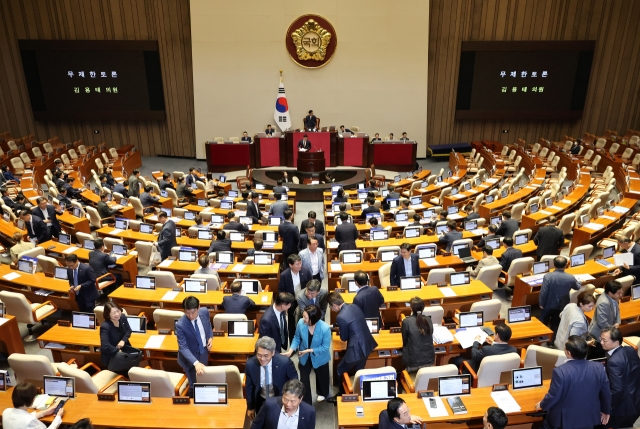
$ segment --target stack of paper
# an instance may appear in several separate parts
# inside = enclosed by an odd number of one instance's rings
[[[633,265],[633,253],[629,252],[625,253],[617,253],[613,255],[614,260],[614,264],[618,266],[623,266],[625,263],[630,266]]]
[[[436,266],[440,265],[435,258],[425,258],[427,259],[423,259],[426,265],[429,266]]]
[[[583,227],[594,230],[596,230],[596,231],[601,229],[604,228],[604,225],[590,222],[584,225],[583,226]]]
[[[614,211],[618,213],[623,214],[627,213],[629,210],[628,208],[620,206],[617,206],[613,208],[612,211]]]
[[[151,335],[148,340],[144,348],[147,349],[156,349],[160,348],[165,337],[165,335]]]
[[[169,291],[165,293],[165,295],[160,299],[163,301],[170,301],[174,300],[177,296],[179,292],[177,291]]]
[[[244,264],[236,264],[231,270],[231,271],[236,272],[242,272],[244,270],[245,266]]]
[[[123,232],[125,230],[114,228],[113,230],[108,233],[111,235],[117,235]],[[158,220],[156,219],[150,219],[153,220]]]
[[[454,338],[450,331],[445,327],[441,326],[437,324],[434,324],[433,327],[434,328],[432,337],[434,341],[434,343],[438,344],[442,344],[446,343],[453,342]]]
[[[447,219],[455,220],[458,219],[462,219],[462,216],[458,214],[449,214],[447,217]]]
[[[446,297],[456,297],[457,295],[454,290],[450,287],[441,287],[437,289]]]
[[[578,274],[573,276],[575,277],[575,278],[582,283],[588,282],[596,279],[592,276],[588,274]]]
[[[512,396],[508,390],[492,392],[490,392],[492,398],[499,408],[503,410],[505,413],[520,412],[521,408]]]
[[[11,272],[13,273],[9,273],[3,276],[3,278],[10,281],[20,277],[21,276],[20,274],[16,272]]]
[[[486,332],[478,327],[473,327],[471,328],[465,328],[461,329],[456,332],[455,337],[459,342],[461,347],[464,349],[470,348],[476,340],[481,344],[486,340],[487,336]],[[478,340],[475,339],[478,335],[481,338]]]
[[[172,264],[173,260],[167,259],[164,260],[157,266],[162,267],[168,267]]]
[[[64,254],[70,254],[78,250],[78,247],[72,246],[63,251]]]
[[[399,221],[401,222],[396,222],[396,225],[399,227],[405,227],[409,225],[409,222],[407,221]]]

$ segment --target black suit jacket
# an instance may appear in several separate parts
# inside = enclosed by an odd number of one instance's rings
[[[306,142],[303,140],[301,140],[298,144],[298,148],[301,149],[305,149],[308,151],[310,150],[312,146],[310,141],[308,139]]]
[[[165,190],[168,188],[174,189],[175,191],[175,188],[172,183],[163,179],[162,179],[157,183],[159,183],[159,187],[161,190]]]
[[[523,256],[522,251],[513,247],[511,247],[506,249],[506,250],[502,255],[500,259],[500,263],[503,271],[507,272],[511,264],[514,259],[522,258]]]
[[[467,221],[475,220],[480,218],[480,216],[478,213],[474,212],[470,212],[465,219]]]
[[[265,403],[251,425],[251,429],[278,429],[279,418],[282,408],[282,397],[271,397],[266,400]],[[298,416],[299,414],[297,429],[315,429],[316,425],[316,411],[314,407],[302,401],[299,406]]]
[[[378,345],[370,332],[363,313],[360,308],[356,305],[343,304],[336,318],[336,322],[340,331],[340,338],[343,342],[347,342],[347,349],[343,359],[345,363],[353,363],[369,356]]]
[[[368,206],[366,209],[362,210],[362,218],[365,219],[366,219],[366,215],[372,213],[381,213],[379,209],[377,207],[373,206]]]
[[[444,234],[444,235],[439,238],[439,242],[444,244],[445,245],[445,249],[447,252],[451,251],[452,243],[457,240],[459,240],[463,238],[463,233],[459,231],[451,231]]]
[[[282,394],[282,388],[287,381],[291,379],[298,379],[298,374],[291,359],[276,352],[272,359],[271,380],[274,391],[274,395],[278,396]],[[247,360],[246,367],[246,393],[247,409],[251,410],[255,410],[257,399],[260,395],[260,390],[261,366],[256,356],[252,356]]]
[[[272,305],[264,313],[264,314],[260,320],[259,329],[259,337],[267,336],[272,338],[276,343],[276,352],[279,354],[282,348],[288,348],[288,343],[283,346],[280,335],[280,323]],[[285,336],[288,342],[289,335],[288,332],[288,324],[285,322]],[[248,391],[247,396],[248,398]]]
[[[563,231],[554,226],[547,226],[539,229],[533,240],[537,247],[536,254],[539,259],[546,255],[559,255],[560,248],[564,243]],[[636,247],[640,250],[640,246]],[[640,253],[638,257],[640,261]]]
[[[400,286],[400,277],[406,276],[406,274],[403,257],[399,255],[394,258],[392,262],[390,276],[390,281],[391,286]],[[420,275],[419,258],[417,254],[413,253],[410,254],[412,273],[413,276]]]
[[[385,410],[381,411],[379,417],[379,422],[378,429],[403,429],[403,426],[397,423],[392,419],[389,418],[386,408]],[[410,424],[406,427],[411,428],[414,426]]]
[[[177,246],[176,235],[176,226],[174,221],[169,219],[163,225],[158,237],[158,246],[160,250],[161,254],[163,260],[170,256],[171,256],[171,248]]]
[[[479,241],[478,246],[479,248],[483,248],[486,244],[485,241],[491,239],[500,237],[494,234],[488,234],[488,235],[484,237]]]
[[[509,219],[502,222],[495,235],[506,237],[512,237],[515,232],[519,229],[518,221],[514,219]]]
[[[339,244],[337,251],[339,252],[345,250],[356,250],[357,248],[355,242],[358,238],[359,234],[356,226],[348,222],[344,222],[335,228],[335,237]]]
[[[32,214],[31,217],[31,222],[25,222],[29,238],[36,238],[38,243],[43,243],[47,241],[51,240],[52,236],[48,228],[42,219]],[[32,228],[32,223],[33,225],[33,231]]]
[[[316,219],[314,225],[315,223],[315,233],[317,234],[324,235],[325,229],[324,231],[324,226],[322,221]],[[306,232],[306,228],[309,223],[308,219],[306,219],[302,221],[300,228],[300,234],[305,234]]]
[[[97,277],[100,277],[108,272],[108,266],[116,264],[116,258],[110,256],[110,255],[98,250],[94,250],[89,253],[89,264],[94,271]]]
[[[288,292],[295,296],[296,294],[294,289],[293,280],[291,276],[291,270],[292,269],[288,268],[280,274],[280,278],[278,286],[278,292]],[[301,289],[304,289],[309,281],[312,280],[312,275],[311,270],[307,267],[303,266],[299,272]]]
[[[226,313],[239,314],[245,314],[247,310],[255,305],[254,301],[248,297],[236,294],[232,294],[231,296],[224,296],[222,304]]]
[[[46,209],[48,218],[51,222],[51,228],[55,234],[56,238],[61,231],[60,223],[57,218],[57,213],[52,205],[47,205]],[[44,220],[45,218],[44,214],[40,208],[40,207],[36,206],[36,207],[32,209],[32,214]]]
[[[208,252],[209,253],[223,251],[231,251],[231,242],[229,239],[225,238],[226,239],[211,241],[210,249],[209,247]]]
[[[247,204],[247,208],[246,215],[252,218],[254,222],[258,222],[263,216],[261,212],[259,211],[259,207],[251,201],[250,200]]]
[[[489,356],[501,355],[513,352],[517,354],[517,349],[509,344],[497,343],[480,348],[480,342],[475,341],[472,347],[471,354],[473,360],[476,364],[476,368],[478,368],[483,358]]]
[[[300,240],[298,228],[291,222],[285,221],[279,225],[278,229],[279,235],[283,243],[282,246],[282,252],[285,257],[293,253],[297,253],[299,240]]]
[[[119,321],[121,329],[120,333],[111,320],[105,320],[100,327],[100,342],[101,362],[103,366],[107,367],[111,358],[116,354],[118,350],[117,345],[120,341],[124,341],[125,345],[130,345],[129,339],[132,332],[126,316],[122,314]]]
[[[308,246],[308,236],[306,233],[300,235],[298,247],[300,251],[307,248]],[[326,255],[326,250],[324,238],[323,236],[317,233],[316,232],[315,236],[318,241],[318,247],[324,250]]]
[[[382,326],[382,322],[380,312],[380,307],[384,302],[384,298],[379,289],[374,286],[366,286],[358,290],[358,291],[353,300],[353,304],[357,305],[362,311],[366,318],[378,318],[379,322],[379,326]]]
[[[606,368],[611,390],[611,402],[612,406],[611,413],[612,416],[632,416],[637,417],[640,413],[640,359],[636,351],[631,347],[618,347],[608,359]]]
[[[232,230],[240,232],[245,232],[249,230],[249,227],[246,225],[244,225],[239,222],[234,221],[228,223],[224,225],[223,230]]]
[[[95,280],[96,282],[96,275],[93,269],[90,265],[83,263],[79,263],[78,270],[78,283],[81,287],[76,298],[77,301],[82,301],[91,306],[95,306],[95,300],[99,298],[99,293],[96,287]],[[74,277],[72,269],[68,268],[67,273],[70,287],[74,287]]]

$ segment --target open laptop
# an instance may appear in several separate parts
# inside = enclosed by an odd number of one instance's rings
[[[273,226],[277,226],[281,224],[283,220],[283,217],[277,216],[270,216],[268,219],[268,225]]]
[[[224,200],[220,202],[220,209],[223,210],[232,210],[233,208],[233,201],[228,200]]]
[[[126,256],[128,250],[126,246],[127,245],[113,244],[111,253],[114,255],[122,256]]]
[[[34,261],[25,259],[19,259],[18,262],[18,271],[30,274],[33,274],[35,270],[35,265],[36,265]]]
[[[438,377],[438,396],[443,397],[454,396],[469,395],[471,387],[471,374],[464,374],[460,375]]]
[[[254,295],[259,293],[259,281],[257,280],[240,280],[241,285],[242,289],[241,290],[242,294],[254,294]]]
[[[212,232],[209,230],[203,230],[199,229],[197,232],[197,238],[200,240],[212,240]]]
[[[423,247],[418,249],[418,253],[419,259],[423,259],[434,258],[435,256],[436,249],[432,247]]]
[[[413,238],[420,237],[421,233],[421,231],[419,227],[410,227],[405,229],[405,238]]]
[[[184,291],[188,293],[207,293],[207,283],[206,279],[192,278],[185,278],[184,281]]]
[[[147,320],[146,317],[131,316],[127,316],[127,321],[129,324],[133,333],[142,333],[142,334],[146,333],[146,324]]]
[[[535,214],[539,209],[539,205],[536,203],[532,203],[530,207],[530,214]]]
[[[243,232],[239,232],[235,231],[234,232],[230,232],[228,235],[230,241],[235,242],[244,242],[245,240],[245,235]]]
[[[636,285],[632,286],[631,291],[631,296],[632,300],[635,300],[640,299],[640,284],[638,285]]]
[[[193,387],[193,395],[194,405],[226,405],[228,402],[228,387],[226,383],[195,383]]]
[[[96,317],[95,313],[91,313],[79,312],[74,311],[72,314],[72,328],[90,329],[92,330],[96,328]]]
[[[465,221],[464,224],[464,230],[467,231],[472,231],[476,229],[477,229],[477,222],[476,220],[473,220],[469,221]]]
[[[359,252],[346,252],[342,254],[342,263],[347,264],[358,264],[362,262],[361,260],[362,254]]]
[[[585,254],[581,253],[577,254],[570,257],[570,266],[573,268],[584,265],[585,263]]]
[[[230,264],[234,262],[234,257],[233,252],[227,251],[222,251],[220,252],[216,252],[216,261],[217,263]]]
[[[253,337],[255,329],[254,324],[255,320],[231,320],[227,322],[228,324],[228,337]]]
[[[273,254],[268,253],[264,252],[266,253],[255,253],[254,256],[254,265],[272,265],[273,263]]]
[[[517,247],[517,245],[522,245],[527,244],[529,240],[528,235],[527,233],[523,234],[514,235],[514,243]]]
[[[115,223],[115,227],[116,229],[127,230],[128,228],[128,219],[120,218],[116,218]]]
[[[459,257],[463,262],[468,263],[473,263],[478,261],[475,258],[471,256],[471,251],[468,243],[464,243],[466,244],[461,244],[453,246],[453,253]]]
[[[483,312],[462,312],[458,313],[459,328],[477,327],[481,327],[484,325],[483,316]]]
[[[467,285],[470,284],[470,273],[466,271],[462,271],[464,272],[451,273],[450,276],[450,285],[453,286]]]
[[[140,289],[155,290],[156,287],[155,282],[155,277],[149,276],[136,276],[136,288]]]
[[[389,262],[393,261],[394,258],[400,254],[397,250],[389,250],[387,251],[382,251],[380,255],[380,261],[383,262]]]
[[[420,289],[421,287],[421,279],[419,275],[417,276],[409,276],[401,277],[400,280],[400,289],[403,290]]]
[[[144,223],[141,223],[140,226],[140,233],[145,233],[149,234],[153,233],[153,225]]]
[[[596,260],[596,262],[606,267],[612,267],[615,265],[605,260],[608,258],[612,258],[615,253],[615,246],[608,246],[603,249],[602,259],[600,259]]]
[[[44,393],[50,396],[73,398],[75,397],[75,377],[50,376],[43,376]]]
[[[520,369],[516,369],[512,370],[512,389],[517,390],[540,387],[544,386],[543,385],[542,372],[542,366],[538,366],[534,367]]]
[[[85,239],[84,244],[84,249],[91,250],[95,250],[95,242],[96,241],[92,240]]]
[[[179,252],[178,256],[178,260],[181,262],[194,262],[198,259],[198,254],[197,250],[193,249],[180,249]]]
[[[443,234],[447,232],[448,230],[448,226],[447,228],[446,222],[445,224],[439,225],[436,226],[436,233],[439,234]]]
[[[397,396],[397,381],[385,379],[383,380],[363,380],[362,385],[362,400],[367,402],[370,401],[387,401]]]
[[[408,221],[408,213],[404,212],[397,212],[395,216],[395,221],[398,222],[404,222]]]
[[[117,384],[118,398],[118,402],[127,403],[151,403],[150,391],[151,387],[150,382],[140,382],[122,381],[118,381]]]
[[[485,246],[488,246],[495,250],[496,248],[497,250],[500,246],[500,238],[498,237],[499,238],[485,239]]]
[[[487,195],[486,198],[486,203],[488,204],[493,203],[495,198],[494,197],[493,195]]]
[[[263,233],[263,241],[273,243],[278,242],[278,232],[272,231],[266,231],[264,232]]]
[[[531,320],[531,305],[524,305],[526,306],[513,307],[508,309],[508,314],[507,321],[509,324],[514,323],[529,321]]]
[[[533,273],[534,275],[543,274],[549,272],[550,266],[549,261],[544,261],[542,262],[537,262],[533,264]]]
[[[54,270],[54,278],[61,280],[68,280],[68,272],[66,267],[55,267]]]
[[[71,236],[68,234],[60,233],[59,236],[59,243],[67,245],[70,245],[71,243]]]

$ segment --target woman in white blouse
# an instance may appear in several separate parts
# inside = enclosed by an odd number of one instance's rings
[[[566,305],[560,315],[561,319],[554,343],[558,350],[564,350],[565,343],[570,336],[577,335],[584,337],[589,343],[593,343],[593,339],[587,338],[589,325],[587,320],[585,314],[593,310],[596,301],[591,292],[583,291],[578,295],[576,304],[570,303]]]
[[[25,382],[20,382],[14,389],[12,393],[12,401],[14,408],[8,408],[3,411],[2,416],[2,423],[3,429],[56,429],[60,426],[62,417],[64,410],[61,408],[53,421],[48,427],[43,423],[38,420],[39,419],[52,414],[55,410],[56,404],[43,411],[35,411],[30,413],[26,410],[32,405],[33,401],[37,394],[37,389],[33,384]]]

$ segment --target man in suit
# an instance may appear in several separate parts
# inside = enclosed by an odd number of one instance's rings
[[[539,260],[545,255],[560,255],[560,249],[564,243],[564,239],[563,232],[557,226],[557,218],[554,216],[550,216],[548,220],[548,225],[539,229],[533,240],[537,247],[536,254]],[[638,250],[640,251],[640,246]],[[638,256],[640,259],[640,254]]]
[[[351,133],[353,132],[349,129],[346,129],[344,125],[341,125],[339,129],[340,129],[340,134],[346,133],[345,132]]]
[[[259,194],[256,192],[251,192],[251,200],[247,204],[247,208],[246,215],[252,218],[254,223],[255,222],[259,224],[263,224],[263,220],[265,216],[259,209]]]
[[[85,189],[84,187],[79,188],[75,188],[74,189],[73,184],[75,180],[73,177],[70,177],[66,179],[64,184],[63,184],[62,188],[66,188],[69,195],[73,198],[80,198],[81,194]]]
[[[247,310],[254,307],[255,303],[253,300],[246,296],[241,295],[242,288],[242,284],[238,281],[234,281],[230,287],[232,295],[228,296],[224,296],[222,304],[226,314],[246,314]]]
[[[541,316],[542,322],[546,324],[556,333],[560,320],[560,313],[568,301],[570,290],[579,290],[581,286],[581,282],[576,279],[573,275],[565,272],[565,269],[568,261],[566,257],[557,255],[554,259],[554,264],[555,270],[544,275],[539,297],[539,304],[541,311]]]
[[[307,403],[302,401],[305,389],[303,383],[296,379],[291,379],[282,387],[282,397],[271,397],[266,400],[264,405],[251,425],[251,429],[315,429],[316,425],[316,412],[315,408]]]
[[[621,322],[620,309],[619,303],[623,294],[622,284],[618,281],[612,280],[605,284],[604,293],[599,296],[596,302],[593,317],[589,326],[589,332],[596,340],[596,350],[590,352],[590,358],[604,357],[604,351],[602,345],[599,340],[601,331],[606,328],[614,327],[618,328]]]
[[[50,231],[52,236],[57,238],[61,230],[60,224],[57,218],[57,215],[62,215],[64,212],[60,207],[54,208],[54,206],[48,204],[47,199],[43,197],[39,197],[37,200],[37,207],[32,209],[32,214],[41,219],[46,224]]]
[[[543,425],[544,429],[558,428],[569,429],[590,427],[608,424],[611,411],[611,396],[609,384],[604,367],[599,363],[585,360],[588,347],[585,339],[580,336],[571,335],[565,344],[565,354],[569,360],[554,369],[549,390],[543,399],[535,405],[536,410],[543,410],[547,412]]]
[[[51,233],[46,225],[41,218],[36,216],[32,215],[30,210],[23,210],[20,214],[20,218],[24,221],[28,234],[29,238],[33,241],[35,240],[35,244],[39,243],[43,243],[48,241],[52,239]]]
[[[399,199],[401,195],[400,194],[396,189],[394,186],[389,185],[388,188],[389,192],[385,200],[392,199]]]
[[[502,271],[508,272],[510,266],[513,260],[523,257],[522,251],[513,247],[513,239],[509,237],[505,237],[503,240],[503,245],[505,249],[500,259],[500,263],[502,267]],[[510,299],[512,298],[513,292],[512,288],[505,286],[505,293],[507,298]]]
[[[328,295],[327,291],[321,288],[321,282],[315,279],[308,282],[305,288],[296,293],[296,301],[298,306],[298,310],[296,313],[296,319],[298,320],[302,317],[302,313],[307,305],[316,305],[321,311],[321,318],[323,321],[328,305]]]
[[[198,176],[198,172],[194,167],[190,167],[188,173],[185,178],[186,183],[189,187],[193,188],[197,188],[196,181],[203,181],[201,177]]]
[[[274,131],[274,130],[271,125],[272,124],[268,124],[266,130],[265,128],[265,133],[268,137],[273,135]]]
[[[289,208],[287,201],[281,201],[282,194],[279,192],[274,192],[274,196],[275,200],[271,205],[269,211],[269,216],[283,216],[284,212]]]
[[[503,220],[498,229],[496,235],[507,237],[511,238],[515,232],[519,229],[519,224],[515,219],[511,219],[511,213],[509,210],[505,210],[502,214]]]
[[[192,188],[190,188],[185,182],[185,177],[181,177],[177,179],[177,183],[176,194],[179,199],[184,199],[191,200],[194,198],[194,194]]]
[[[303,123],[305,129],[308,130],[312,130],[316,128],[318,124],[317,123],[318,121],[316,116],[314,115],[313,110],[309,110],[308,115],[304,118]],[[306,138],[306,133],[305,136]]]
[[[623,339],[622,334],[618,328],[612,327],[601,330],[600,342],[608,357],[606,369],[611,391],[611,416],[608,427],[615,428],[625,428],[632,427],[640,414],[640,359],[634,347],[622,347]]]
[[[392,262],[390,274],[390,282],[391,286],[399,286],[401,277],[419,276],[420,274],[419,258],[417,254],[410,252],[410,243],[404,243],[400,245],[400,255],[394,258]]]
[[[280,353],[282,349],[287,351],[289,342],[289,332],[287,320],[287,312],[295,301],[294,295],[288,292],[279,291],[276,296],[274,304],[267,309],[260,320],[259,329],[259,333],[260,337],[268,337],[273,338],[276,343],[275,350]]]
[[[366,219],[367,214],[374,213],[380,213],[380,209],[374,206],[376,200],[373,198],[369,197],[368,199],[367,197],[367,203],[368,207],[363,210],[362,211],[362,219]]]
[[[128,179],[128,188],[129,196],[138,197],[140,196],[140,179],[139,181],[140,172],[138,169],[134,169]]]
[[[129,194],[127,188],[126,188],[124,183],[118,183],[114,186],[113,193],[117,193],[121,194],[124,198],[128,198],[129,196]],[[62,190],[59,191],[62,192]]]
[[[409,408],[404,399],[397,397],[388,401],[387,408],[380,412],[378,429],[403,429],[416,428],[412,425],[420,425],[424,421],[418,416],[411,415]]]
[[[278,292],[287,292],[294,296],[295,296],[298,291],[304,289],[309,281],[312,280],[312,273],[309,267],[303,265],[301,258],[298,254],[293,253],[288,256],[287,260],[288,268],[281,272],[278,288]],[[297,306],[297,302],[293,302],[291,308],[288,309],[289,323],[288,327],[290,339],[292,339],[295,332],[295,313]]]
[[[293,223],[293,211],[287,208],[283,213],[284,221],[278,227],[278,232],[283,244],[282,245],[282,251],[284,259],[288,260],[289,255],[297,253],[299,240],[299,232],[297,227]]]
[[[218,230],[215,236],[216,240],[212,241],[207,253],[217,252],[224,251],[231,251],[231,240],[227,238],[227,233],[223,230]]]
[[[96,276],[94,271],[89,264],[80,263],[76,254],[70,254],[65,256],[65,263],[67,267],[67,275],[70,287],[70,291],[73,291],[76,295],[76,301],[81,312],[93,312],[95,306],[95,302],[99,297],[99,293],[96,287]]]
[[[445,245],[445,248],[447,252],[451,251],[452,243],[456,240],[460,240],[463,236],[462,232],[458,231],[457,232],[456,223],[454,220],[448,220],[447,223],[447,232],[442,234],[439,238],[439,242]]]
[[[104,252],[105,248],[103,238],[97,238],[94,242],[94,250],[89,252],[89,264],[94,271],[97,279],[109,272],[109,267],[112,267],[116,265],[117,259]],[[119,287],[122,283],[122,275],[118,273],[112,273],[115,279],[115,283],[103,290],[107,295]]]
[[[465,206],[463,210],[467,215],[465,219],[465,221],[469,221],[481,218],[479,214],[473,211],[473,205],[474,204],[470,203]]]
[[[210,320],[209,310],[206,307],[200,308],[199,300],[193,296],[189,296],[182,301],[184,315],[175,323],[175,332],[178,344],[178,362],[185,372],[188,378],[190,389],[189,395],[193,396],[193,387],[197,380],[197,375],[202,375],[208,363],[208,356],[212,346],[212,328]]]
[[[99,215],[101,219],[111,218],[115,215],[117,211],[115,209],[111,209],[108,205],[107,200],[108,202],[108,195],[105,191],[100,197],[100,200],[97,205],[97,210]]]
[[[156,196],[152,196],[151,192],[153,188],[150,186],[145,186],[144,188],[144,192],[141,194],[139,198],[143,208],[145,208],[153,206],[159,203],[159,198]]]
[[[338,313],[336,320],[340,333],[340,338],[343,342],[347,342],[347,348],[345,354],[337,367],[337,373],[340,380],[343,380],[343,374],[354,369],[357,371],[364,368],[368,357],[378,344],[373,337],[366,322],[365,317],[360,308],[356,305],[345,304],[341,295],[337,292],[332,292],[329,296],[329,304],[332,311]],[[337,404],[337,400],[334,395],[333,397],[327,398],[327,402]],[[339,390],[339,396],[344,393],[342,383],[340,383]]]
[[[401,136],[400,141],[404,142],[409,141],[409,139],[406,132],[403,132],[402,134],[402,138]]]
[[[378,326],[382,326],[382,322],[380,312],[380,308],[384,303],[384,298],[378,287],[372,286],[369,285],[369,278],[368,274],[360,270],[354,274],[354,279],[358,289],[352,303],[356,305],[362,310],[365,318],[378,318]]]
[[[315,233],[323,236],[325,232],[323,222],[316,219],[317,216],[315,211],[309,211],[307,219],[303,220],[300,227],[300,234],[303,234],[305,232],[308,225],[311,224],[315,225]]]
[[[338,253],[344,250],[357,250],[356,241],[359,237],[359,233],[356,226],[349,222],[348,223],[349,215],[345,212],[341,212],[339,216],[342,223],[335,228],[335,239],[339,244],[337,249]]]
[[[314,237],[318,242],[318,247],[324,251],[322,252],[326,252],[325,242],[323,236],[315,232],[315,226],[312,224],[308,224],[305,233],[300,235],[300,238],[298,248],[302,250],[306,249],[308,244],[308,237]]]
[[[508,418],[505,412],[501,409],[497,407],[489,407],[485,413],[483,417],[483,429],[504,429],[508,424]]]
[[[283,186],[283,182],[284,182],[282,178],[278,179],[277,180],[277,186],[273,188],[274,195],[275,197],[275,193],[286,194],[287,192],[286,188]]]
[[[9,195],[8,190],[8,189],[4,187],[0,189],[0,191],[2,195],[3,204],[15,211],[15,203],[11,198]]]
[[[67,196],[67,191],[66,189],[62,189],[60,190],[57,198],[61,206],[64,205],[66,209],[67,208],[71,206],[71,201]]]
[[[379,133],[375,133],[374,138],[370,141],[373,142],[381,142],[382,140],[379,135]]]
[[[322,248],[319,248],[319,241],[316,234],[315,236],[310,236],[306,241],[308,246],[300,251],[298,255],[300,258],[303,266],[311,272],[312,278],[320,281],[324,280],[325,264],[324,252]],[[302,237],[300,241],[302,244]]]
[[[618,251],[621,253],[633,253],[633,262],[632,266],[640,266],[640,245],[634,242],[628,237],[618,237]]]
[[[498,259],[493,256],[493,248],[489,247],[488,245],[481,249],[483,250],[483,256],[481,260],[480,260],[475,268],[469,268],[470,274],[470,278],[471,276],[474,280],[478,275],[482,268],[495,265],[499,265]]]
[[[276,396],[282,395],[284,386],[287,381],[293,379],[298,379],[298,374],[293,363],[288,357],[276,352],[276,342],[273,338],[266,336],[262,336],[257,341],[255,346],[256,354],[248,359],[246,365],[246,388],[247,416],[251,419],[255,419],[256,413],[260,411],[265,399]]]
[[[160,251],[162,260],[164,260],[171,255],[171,248],[177,246],[176,235],[176,226],[174,221],[169,219],[165,211],[161,211],[158,215],[158,222],[162,224],[162,228],[159,233],[156,245]]]
[[[504,323],[500,323],[494,327],[495,334],[493,338],[488,335],[486,342],[490,345],[480,348],[481,344],[479,342],[480,336],[476,337],[471,350],[471,359],[467,359],[463,356],[456,356],[451,362],[466,373],[468,373],[463,365],[464,360],[468,363],[476,373],[484,357],[489,356],[501,355],[509,353],[517,353],[517,349],[507,343],[512,335],[512,331],[510,327]]]
[[[165,190],[168,188],[175,189],[174,185],[171,183],[170,178],[170,174],[168,173],[163,173],[162,178],[158,182],[160,190]]]
[[[304,134],[303,139],[298,143],[298,147],[299,151],[305,152],[310,151],[312,146],[310,140],[309,142],[307,134]]]
[[[231,230],[241,232],[245,232],[249,230],[249,227],[237,221],[236,219],[235,212],[231,211],[227,213],[228,224],[227,222],[222,229],[227,230]]]

